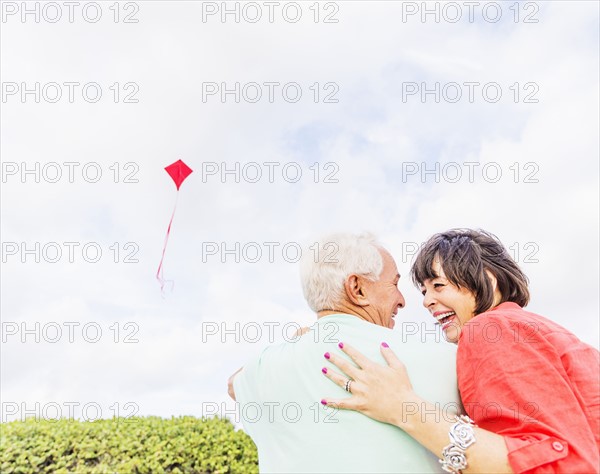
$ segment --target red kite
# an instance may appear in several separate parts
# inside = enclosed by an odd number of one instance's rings
[[[165,169],[175,183],[177,190],[177,196],[175,204],[166,234],[161,258],[156,277],[161,286],[161,291],[164,291],[165,282],[163,275],[163,261],[174,215],[176,210],[180,187],[183,181],[194,171],[186,165],[182,160],[178,160],[165,168]]]
[[[164,168],[171,177],[175,183],[178,191],[183,181],[194,171],[186,165],[181,159]]]

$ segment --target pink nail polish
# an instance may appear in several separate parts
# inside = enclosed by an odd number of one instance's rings
[[[389,346],[386,342],[382,342],[382,347],[387,348],[389,348]]]
[[[327,405],[327,401],[324,399],[322,399],[321,402],[322,405]]]
[[[327,370],[328,371],[326,367],[323,367],[322,369],[322,373],[325,374],[327,374]]]
[[[330,353],[328,352],[327,351],[324,355],[324,356],[326,359],[330,359]]]
[[[344,345],[343,342],[340,342],[338,345],[340,349],[343,349]]]

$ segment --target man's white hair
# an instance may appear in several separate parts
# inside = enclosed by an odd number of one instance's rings
[[[342,300],[344,293],[344,283],[347,277],[352,274],[360,275],[372,281],[378,280],[383,269],[382,248],[372,233],[355,234],[349,233],[335,233],[323,237],[317,242],[309,246],[303,253],[300,268],[302,287],[304,295],[311,309],[315,312],[336,309],[336,304]]]

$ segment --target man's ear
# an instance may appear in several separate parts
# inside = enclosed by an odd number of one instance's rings
[[[362,278],[355,274],[351,274],[345,281],[344,285],[346,294],[349,301],[355,305],[360,306],[367,306],[369,303],[364,290],[363,282]]]

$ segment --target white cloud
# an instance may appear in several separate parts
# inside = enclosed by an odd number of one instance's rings
[[[313,317],[302,299],[297,270],[280,252],[284,244],[305,241],[332,230],[374,230],[389,245],[399,264],[408,305],[399,316],[418,322],[423,314],[418,293],[408,281],[409,260],[402,243],[421,242],[435,232],[458,226],[483,227],[495,233],[508,245],[539,262],[521,264],[533,283],[531,310],[550,317],[598,347],[598,5],[593,2],[540,2],[539,23],[403,23],[400,2],[340,2],[339,24],[291,23],[202,23],[199,2],[141,2],[138,24],[60,24],[6,22],[2,30],[3,82],[98,81],[109,98],[98,103],[19,104],[12,96],[2,108],[2,162],[62,162],[98,163],[105,174],[97,184],[85,182],[77,173],[75,183],[22,183],[11,175],[2,186],[2,242],[98,242],[104,253],[99,263],[87,263],[78,252],[74,262],[40,263],[10,255],[2,266],[2,322],[98,322],[107,335],[98,343],[22,343],[13,335],[2,347],[2,390],[3,400],[99,402],[104,407],[133,400],[144,414],[201,414],[202,403],[224,402],[227,376],[270,341],[266,335],[256,343],[237,343],[232,336],[206,338],[206,323],[229,324],[310,323]],[[217,100],[202,101],[202,82],[299,82],[304,93],[302,102],[221,103]],[[474,103],[422,103],[415,96],[402,101],[402,82],[498,82],[504,98],[495,105],[477,95]],[[182,186],[165,261],[165,277],[175,281],[175,289],[162,297],[154,275],[177,191],[162,168],[181,157],[195,171]],[[213,162],[233,167],[235,162],[280,162],[274,182],[238,183],[202,175],[202,163]],[[405,174],[407,161],[432,168],[436,163],[479,161],[475,182],[440,183]],[[233,244],[259,243],[264,257],[252,264],[202,255],[202,242]],[[110,324],[135,322],[139,328],[137,344],[112,343]],[[138,104],[112,103],[110,84],[139,83]],[[322,101],[325,82],[337,83],[339,104],[314,103],[311,86],[319,81]],[[119,163],[122,182],[127,161],[137,164],[136,183],[114,183],[113,163]],[[479,171],[486,162],[499,163],[504,177],[496,184],[485,181]],[[287,162],[298,162],[304,173],[298,184],[285,181],[280,170]],[[538,103],[523,103],[526,82],[536,82]],[[337,163],[336,183],[323,183],[326,162]],[[537,163],[537,183],[523,184],[529,162]],[[271,264],[263,242],[279,242]],[[515,105],[510,85],[520,82],[520,102]],[[134,248],[139,263],[121,263]],[[319,184],[309,167],[319,161]],[[119,263],[114,263],[113,243],[119,242]],[[519,182],[514,184],[514,162],[519,165]]]

